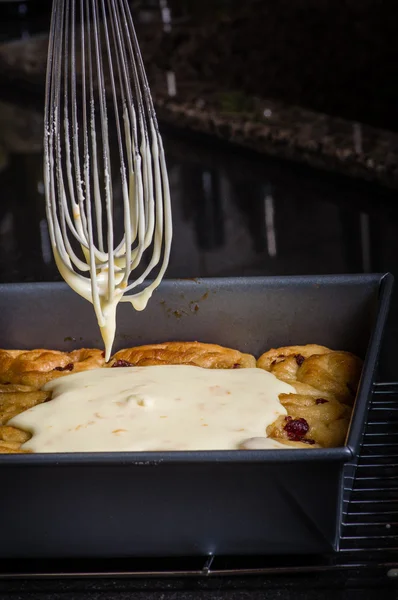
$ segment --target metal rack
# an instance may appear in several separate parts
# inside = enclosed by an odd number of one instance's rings
[[[138,577],[142,578],[232,576],[307,573],[354,569],[381,569],[385,574],[398,579],[398,383],[375,384],[363,437],[362,448],[356,464],[348,467],[345,479],[345,490],[339,551],[328,556],[278,557],[230,557],[214,556],[172,559],[128,559],[73,561],[20,561],[16,564],[11,561],[2,561],[0,568],[0,579],[100,577],[110,578],[127,577]]]
[[[371,403],[360,455],[353,475],[352,488],[349,499],[344,509],[339,554],[350,553],[362,554],[368,552],[378,556],[377,561],[382,561],[384,556],[388,559],[394,552],[398,554],[398,384],[381,384],[376,384]]]

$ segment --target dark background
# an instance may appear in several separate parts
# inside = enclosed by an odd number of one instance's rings
[[[135,12],[138,32],[151,24],[156,24],[151,31],[151,57],[159,68],[174,67],[186,85],[201,82],[229,90],[238,90],[310,108],[314,110],[387,129],[397,131],[398,78],[397,74],[398,50],[396,31],[398,9],[395,0],[280,0],[276,2],[269,0],[170,0],[165,3],[171,11],[173,27],[169,34],[163,36],[156,25],[159,20],[161,0],[131,0],[130,4]],[[50,0],[30,0],[11,2],[1,0],[0,5],[0,40],[16,39],[45,31],[48,26],[51,4]],[[155,65],[147,65],[148,72]]]

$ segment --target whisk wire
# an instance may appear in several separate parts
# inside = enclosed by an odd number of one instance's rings
[[[111,77],[113,103],[116,120],[116,127],[119,151],[120,163],[121,187],[121,191],[123,199],[123,208],[124,228],[125,234],[114,252],[116,258],[122,251],[126,253],[125,269],[123,282],[127,285],[128,278],[130,274],[129,267],[131,263],[131,242],[132,244],[130,207],[126,169],[123,148],[123,144],[117,94],[113,70],[111,49],[107,21],[104,17],[105,36]],[[126,105],[119,52],[116,52],[116,62],[120,92],[121,96],[122,112],[125,113],[126,109]],[[120,44],[120,37],[116,36],[115,29],[114,19],[110,18],[113,37],[113,43],[116,47],[117,40]],[[103,16],[105,17],[105,10],[104,1],[102,0],[102,6]],[[131,161],[130,165],[132,169]]]
[[[141,309],[163,276],[169,260],[172,232],[170,194],[163,146],[128,0],[53,0],[47,68],[44,144],[44,174],[47,216],[50,236],[56,262],[62,275],[77,292],[93,303],[101,327],[105,324],[110,305],[119,300],[132,302],[136,308]],[[124,232],[118,240],[115,215],[121,215]],[[116,137],[117,152],[111,156],[111,138]],[[152,282],[145,282],[156,267],[157,273]],[[134,280],[130,281],[131,273],[140,270]],[[133,294],[123,295],[134,290]]]

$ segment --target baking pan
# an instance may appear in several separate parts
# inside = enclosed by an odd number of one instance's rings
[[[0,455],[0,558],[128,557],[269,554],[305,554],[326,552],[338,549],[345,470],[354,464],[360,445],[392,288],[392,276],[381,275],[220,279],[164,281],[144,312],[137,313],[127,304],[119,306],[116,348],[168,340],[195,340],[218,343],[258,355],[273,346],[314,343],[354,352],[366,358],[347,443],[344,447],[331,449],[240,451],[17,455]],[[102,346],[92,306],[62,284],[46,284],[12,284],[0,286],[0,346],[6,348],[27,348],[44,347],[68,350],[79,347]]]

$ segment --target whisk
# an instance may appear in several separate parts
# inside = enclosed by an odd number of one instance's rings
[[[144,66],[127,0],[54,0],[53,4],[48,53],[45,106],[44,155],[44,180],[47,218],[54,257],[61,275],[71,288],[93,304],[109,361],[116,328],[116,309],[119,301],[130,301],[136,310],[142,310],[161,280],[168,265],[172,235],[171,203],[164,151]],[[115,150],[111,157],[111,136],[116,137]],[[117,215],[121,220],[123,231],[118,234]],[[129,280],[134,271],[135,280]]]

